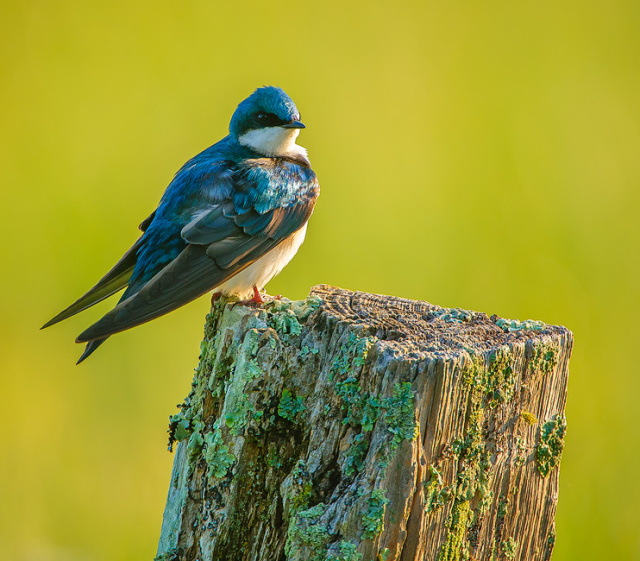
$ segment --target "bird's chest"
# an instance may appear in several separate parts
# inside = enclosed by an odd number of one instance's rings
[[[270,251],[215,289],[227,294],[235,295],[242,299],[248,298],[252,295],[254,286],[261,289],[288,264],[297,252],[304,240],[306,234],[307,224],[297,231]]]
[[[262,158],[247,163],[239,172],[237,184],[237,199],[241,206],[253,206],[260,214],[281,206],[286,206],[295,202],[300,199],[305,199],[317,184],[315,175],[311,169],[293,162],[279,158]]]

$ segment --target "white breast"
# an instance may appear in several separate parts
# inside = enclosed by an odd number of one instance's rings
[[[222,292],[228,295],[235,295],[242,299],[246,299],[252,296],[254,285],[260,290],[289,263],[303,242],[306,235],[307,223],[303,227],[266,254],[234,276],[215,288],[214,292]]]

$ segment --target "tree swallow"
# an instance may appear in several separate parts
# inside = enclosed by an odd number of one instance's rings
[[[263,303],[260,291],[294,256],[304,239],[308,222],[319,194],[318,181],[310,166],[306,150],[295,143],[298,134],[305,126],[294,103],[281,88],[263,86],[239,104],[231,119],[228,135],[184,164],[166,189],[157,208],[139,227],[143,233],[111,270],[87,293],[43,326],[48,327],[90,307],[126,287],[117,305],[97,322],[81,333],[75,342],[87,344],[78,364],[84,360],[111,335],[146,322],[169,312],[210,291]]]

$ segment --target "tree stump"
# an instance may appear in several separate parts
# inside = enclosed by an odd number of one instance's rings
[[[410,300],[349,291],[320,285],[303,301],[276,300],[259,308],[219,301],[208,315],[200,359],[190,394],[170,421],[170,447],[178,443],[156,560],[357,561],[492,559],[549,560],[553,548],[560,461],[566,427],[564,412],[572,334],[567,329],[529,320],[522,322]]]

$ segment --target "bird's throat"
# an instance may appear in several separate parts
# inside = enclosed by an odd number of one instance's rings
[[[295,142],[299,133],[299,129],[287,129],[278,126],[252,130],[239,137],[240,144],[250,148],[266,156],[273,157],[287,157],[304,156],[306,159],[306,150]]]

